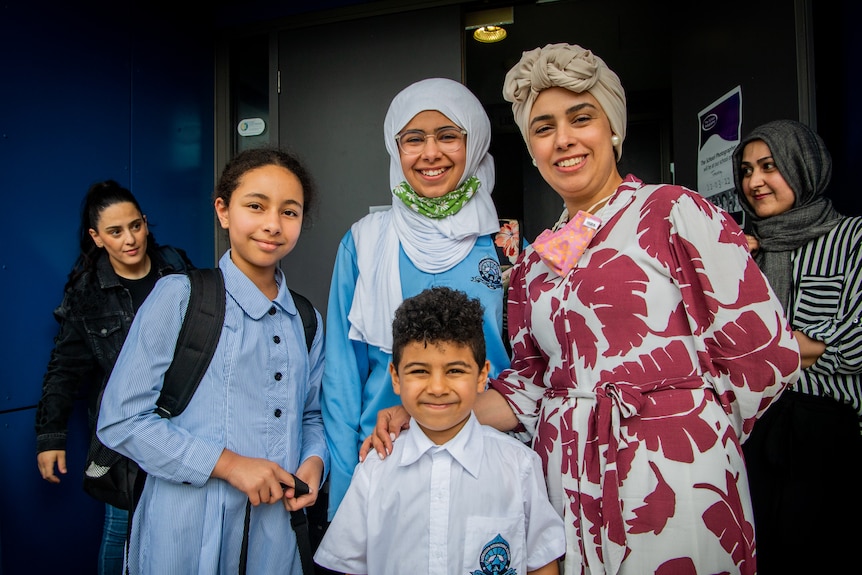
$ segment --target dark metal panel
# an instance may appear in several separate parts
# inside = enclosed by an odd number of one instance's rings
[[[184,248],[197,266],[213,266],[214,223],[212,198],[214,185],[214,84],[215,57],[213,35],[208,19],[192,11],[180,11],[167,18],[162,10],[144,5],[137,7],[132,17],[135,24],[133,42],[132,99],[130,103],[131,139],[131,189],[138,196],[152,223],[152,230],[159,243],[175,245]]]
[[[4,76],[0,99],[0,184],[5,206],[0,212],[0,223],[6,248],[0,258],[0,322],[7,330],[0,353],[0,412],[36,403],[52,339],[58,328],[51,312],[61,301],[63,284],[78,252],[77,236],[79,205],[89,185],[99,179],[113,178],[124,184],[129,184],[129,128],[128,105],[130,99],[128,33],[121,25],[103,27],[84,10],[61,7],[48,11],[13,5],[0,16],[0,68]]]
[[[96,574],[97,558],[105,509],[104,505],[86,495],[82,488],[83,466],[87,447],[86,408],[80,401],[72,415],[70,427],[72,431],[67,448],[68,471],[59,484],[51,484],[41,479],[36,464],[33,432],[34,408],[0,414],[0,459],[3,463],[3,472],[0,476],[0,573],[8,575],[55,575],[61,573]]]
[[[461,16],[459,6],[449,6],[366,18],[359,20],[290,30],[281,34],[279,60],[282,88],[279,103],[279,140],[281,145],[294,150],[305,159],[318,184],[319,200],[314,227],[303,231],[297,246],[284,260],[283,266],[291,286],[310,298],[320,312],[325,313],[333,264],[339,240],[354,221],[367,214],[371,205],[390,205],[389,158],[383,142],[383,119],[394,95],[412,82],[429,77],[447,77],[461,81]]]
[[[85,572],[94,572],[105,507],[85,495],[80,487],[87,433],[83,408],[76,412],[69,447],[69,473],[59,486],[42,481],[36,466],[34,428],[35,406],[57,326],[51,311],[59,304],[67,274],[78,252],[77,232],[80,201],[91,183],[108,177],[129,185],[130,132],[129,103],[131,99],[129,25],[125,5],[26,4],[14,2],[4,4],[0,18],[0,67],[4,76],[0,99],[0,181],[4,202],[0,217],[4,248],[0,268],[0,322],[5,331],[0,348],[0,457],[4,472],[0,476],[0,571],[7,573],[49,574],[79,566]]]
[[[0,188],[5,203],[0,218],[5,249],[0,262],[0,320],[5,330],[0,348],[0,480],[0,571],[8,574],[69,572],[94,573],[105,507],[82,493],[81,476],[88,437],[83,405],[79,405],[69,437],[68,475],[58,487],[42,481],[35,464],[34,412],[57,326],[51,311],[59,304],[67,274],[78,252],[77,233],[80,203],[91,183],[112,177],[136,193],[159,241],[184,247],[198,265],[210,265],[213,260],[212,172],[213,158],[213,31],[181,21],[175,15],[134,13],[135,3],[97,2],[85,3],[5,3],[0,10],[0,70],[4,71],[0,96]]]

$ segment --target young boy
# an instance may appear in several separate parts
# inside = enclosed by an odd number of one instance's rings
[[[395,314],[393,325],[393,351],[390,372],[394,389],[411,418],[411,425],[393,445],[392,454],[383,460],[373,450],[356,469],[345,497],[315,555],[317,564],[342,573],[379,575],[413,573],[483,575],[559,574],[557,559],[565,553],[564,522],[550,505],[538,454],[515,439],[478,422],[472,410],[475,399],[485,388],[489,369],[482,326],[483,304],[460,291],[435,286],[403,301]]]

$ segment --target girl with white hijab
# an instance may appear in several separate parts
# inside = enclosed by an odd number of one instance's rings
[[[354,224],[339,244],[330,290],[326,329],[327,363],[323,379],[322,406],[327,441],[332,454],[328,516],[331,520],[349,484],[363,439],[373,431],[378,410],[401,403],[393,390],[388,369],[392,345],[391,322],[401,300],[434,286],[449,286],[479,299],[484,307],[484,329],[492,376],[509,365],[502,325],[505,302],[495,238],[501,227],[491,196],[495,182],[494,160],[489,153],[490,121],[479,100],[464,85],[446,78],[431,78],[410,85],[394,97],[384,121],[384,141],[391,158],[389,187],[393,194],[391,210],[369,214]]]

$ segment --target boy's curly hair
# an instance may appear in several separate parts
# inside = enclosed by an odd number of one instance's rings
[[[478,365],[483,365],[486,358],[486,350],[483,327],[483,317],[484,309],[479,299],[469,298],[465,292],[444,287],[433,287],[423,291],[417,295],[404,300],[396,311],[392,326],[393,332],[393,363],[397,366],[400,362],[403,349],[412,342],[421,342],[426,345],[441,342],[452,342],[469,346]]]

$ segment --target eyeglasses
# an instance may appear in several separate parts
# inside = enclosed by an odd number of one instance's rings
[[[410,130],[402,133],[395,136],[399,148],[404,155],[419,155],[425,148],[428,138],[434,138],[437,146],[440,151],[444,153],[452,153],[460,150],[464,143],[467,135],[466,130],[450,127],[447,127],[436,130],[434,134],[427,134],[420,130]]]

